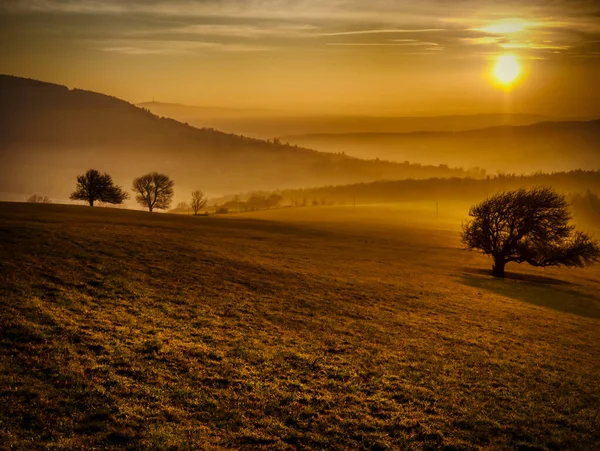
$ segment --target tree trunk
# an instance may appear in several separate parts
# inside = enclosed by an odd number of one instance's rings
[[[152,206],[150,205],[147,207],[149,208],[149,212],[152,213]]]
[[[90,207],[93,207],[94,201],[93,199],[90,199],[89,202]]]
[[[504,260],[498,259],[494,259],[494,263],[492,269],[492,275],[495,277],[499,277],[504,278],[505,276],[505,267],[506,263]]]

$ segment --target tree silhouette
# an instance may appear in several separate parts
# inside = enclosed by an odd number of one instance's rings
[[[83,175],[78,176],[76,190],[70,195],[70,199],[87,201],[91,207],[95,201],[99,201],[112,204],[120,204],[130,196],[125,192],[120,187],[114,184],[110,175],[106,173],[102,174],[98,171],[94,169],[90,169]]]
[[[277,193],[272,193],[267,199],[267,208],[275,208],[279,206],[283,199],[281,195]]]
[[[574,226],[570,225],[571,216],[568,209],[569,205],[565,198],[549,187],[539,187],[531,189],[520,189],[497,194],[472,207],[468,214],[474,218],[463,225],[462,242],[471,250],[476,250],[493,258],[492,274],[497,277],[504,277],[506,264],[510,262],[522,263],[526,262],[533,266],[542,267],[554,266],[581,267],[600,260],[600,245],[587,234],[574,230]]]
[[[200,210],[206,205],[207,201],[207,199],[203,192],[199,190],[195,190],[197,191],[192,192],[192,196],[191,207],[194,213],[194,215],[197,215]]]
[[[136,197],[136,201],[146,208],[151,212],[155,209],[169,209],[174,193],[173,187],[175,183],[166,175],[153,172],[134,179],[132,189],[137,193]]]
[[[32,194],[27,200],[27,202],[32,203],[42,203],[47,204],[51,203],[50,199],[46,196],[36,195],[38,194]]]

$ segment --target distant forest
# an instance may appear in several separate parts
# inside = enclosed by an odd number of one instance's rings
[[[342,205],[413,201],[474,201],[479,200],[497,192],[532,186],[549,186],[572,197],[577,194],[581,197],[585,192],[595,193],[600,192],[600,171],[577,170],[568,172],[544,173],[537,173],[529,175],[502,174],[481,179],[469,178],[432,178],[420,180],[412,179],[390,181],[386,180],[366,183],[299,189],[290,189],[273,192],[255,192],[214,199],[211,204],[226,208],[231,211],[245,210],[244,202],[259,197],[268,197],[274,194],[281,195],[281,205],[301,206],[318,205]],[[243,208],[236,208],[240,204]]]

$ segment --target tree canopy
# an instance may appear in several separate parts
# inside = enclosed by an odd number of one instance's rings
[[[120,204],[130,196],[125,192],[120,187],[114,184],[110,175],[106,173],[102,174],[97,170],[93,169],[89,169],[85,174],[77,177],[77,183],[76,190],[70,195],[70,199],[75,200],[82,200],[88,202],[91,207],[95,201],[99,201],[112,204]]]
[[[170,207],[174,193],[174,182],[166,175],[153,172],[134,179],[132,189],[137,193],[136,200],[139,204],[149,209],[150,212],[156,209],[167,209]]]
[[[571,215],[565,197],[547,186],[528,189],[520,189],[497,194],[472,207],[469,214],[473,219],[463,225],[462,241],[468,248],[492,256],[494,261],[492,274],[499,277],[504,277],[506,263],[512,262],[521,263],[525,262],[538,267],[558,266],[581,267],[600,260],[600,245],[587,234],[576,230],[570,223]]]

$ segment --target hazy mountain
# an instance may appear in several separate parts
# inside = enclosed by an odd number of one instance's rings
[[[287,136],[280,138],[284,141],[325,151],[334,152],[344,151],[350,155],[358,157],[373,156],[389,160],[419,162],[425,164],[442,162],[452,166],[456,165],[481,166],[490,171],[529,172],[540,170],[547,171],[600,168],[600,120],[587,121],[544,122],[526,126],[505,126],[457,132],[370,133],[334,134],[318,134],[298,136]]]
[[[145,110],[113,97],[38,81],[0,75],[0,193],[28,193],[35,192],[64,200],[74,187],[76,175],[91,167],[110,172],[117,183],[129,188],[133,177],[153,170],[165,172],[175,179],[179,198],[187,198],[191,190],[200,188],[211,194],[229,193],[238,191],[346,183],[381,179],[416,178],[438,176],[465,175],[462,171],[439,167],[424,167],[378,161],[368,161],[226,134],[209,129],[198,129],[170,119],[160,118]]]
[[[284,113],[270,110],[255,110],[181,105],[156,102],[145,102],[137,105],[148,109],[159,116],[169,117],[199,127],[210,127],[225,131],[254,137],[271,139],[276,136],[287,135],[325,133],[398,133],[420,131],[458,131],[505,125],[526,125],[548,120],[548,117],[522,114],[488,114],[424,117],[392,117],[319,115],[311,116],[291,116]]]

